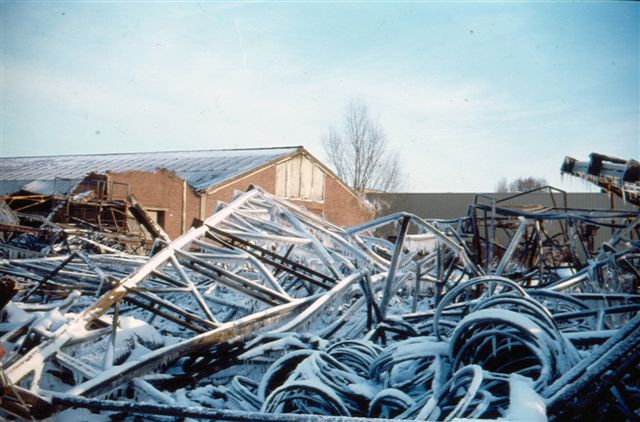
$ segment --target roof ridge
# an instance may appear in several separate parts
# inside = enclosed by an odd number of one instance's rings
[[[117,173],[134,171],[155,172],[164,169],[180,177],[196,190],[201,190],[263,167],[269,163],[277,162],[287,157],[305,152],[304,147],[283,147],[178,151],[164,151],[153,153],[131,153],[97,154],[21,157],[7,157],[0,159],[0,193],[12,193],[17,181],[23,181],[27,184],[35,180],[52,180],[56,177],[68,179],[82,179],[92,172],[102,173],[111,172]]]
[[[210,149],[186,150],[154,151],[124,152],[105,153],[81,154],[71,154],[49,155],[25,156],[1,156],[0,160],[8,159],[31,158],[81,157],[95,157],[122,155],[141,155],[175,153],[187,153],[210,152],[217,151],[215,152],[232,151],[262,151],[284,149],[296,149],[303,148],[302,144],[292,146],[265,147],[249,148],[232,148]]]

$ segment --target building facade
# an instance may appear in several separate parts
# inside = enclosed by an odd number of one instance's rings
[[[0,195],[22,192],[65,196],[91,189],[114,200],[125,200],[132,194],[172,239],[189,230],[195,218],[203,220],[214,212],[219,201],[229,202],[236,190],[245,191],[252,186],[258,186],[301,205],[338,225],[349,226],[361,223],[373,217],[373,208],[346,185],[327,167],[303,148],[299,147],[142,153],[136,154],[113,154],[37,157],[0,158]]]

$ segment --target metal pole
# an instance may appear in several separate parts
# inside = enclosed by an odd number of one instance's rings
[[[411,217],[409,216],[404,216],[401,225],[396,242],[394,253],[389,268],[387,278],[385,285],[384,292],[380,307],[381,311],[381,315],[383,319],[386,317],[386,312],[392,291],[393,284],[402,251],[404,241]]]

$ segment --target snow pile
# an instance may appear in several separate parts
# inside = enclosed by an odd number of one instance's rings
[[[520,421],[543,422],[547,422],[546,406],[542,398],[535,392],[529,379],[515,375],[512,375],[510,379],[510,404],[503,419],[513,421]]]

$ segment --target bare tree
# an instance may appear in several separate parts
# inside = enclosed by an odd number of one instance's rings
[[[500,193],[504,193],[509,192],[509,186],[506,178],[502,177],[495,186],[495,192]]]
[[[541,187],[549,185],[545,178],[525,177],[521,177],[512,181],[508,184],[506,178],[502,177],[498,182],[495,187],[495,191],[499,193],[512,192],[524,192]]]
[[[328,158],[329,163],[333,165],[339,177],[344,180],[356,191],[362,193],[366,190],[389,191],[398,191],[404,178],[398,152],[389,148],[386,135],[378,120],[371,118],[368,105],[358,98],[350,101],[346,107],[342,131],[331,126],[323,139],[323,146]]]

